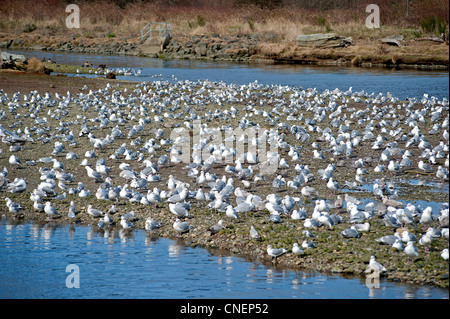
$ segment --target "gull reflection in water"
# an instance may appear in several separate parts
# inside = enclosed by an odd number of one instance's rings
[[[178,257],[182,252],[186,250],[186,246],[183,244],[176,241],[173,241],[172,244],[169,245],[168,249],[169,257]]]

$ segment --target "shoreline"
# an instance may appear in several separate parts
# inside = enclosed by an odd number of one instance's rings
[[[432,41],[421,41],[409,40],[402,48],[382,43],[378,40],[356,40],[346,48],[310,48],[300,47],[293,43],[265,42],[268,40],[256,35],[245,35],[229,36],[211,35],[177,36],[171,39],[163,48],[150,53],[145,51],[137,38],[123,39],[112,39],[96,38],[63,40],[59,37],[24,35],[18,40],[8,34],[0,35],[0,49],[5,51],[9,49],[18,50],[37,50],[47,52],[61,52],[124,56],[139,56],[171,60],[195,60],[222,61],[244,63],[324,65],[353,66],[367,68],[375,67],[390,68],[405,68],[431,70],[449,70],[449,48],[448,43],[439,43]]]
[[[421,247],[421,256],[408,265],[404,262],[404,256],[399,254],[392,247],[372,243],[375,239],[387,233],[381,218],[375,216],[370,231],[355,239],[342,238],[338,233],[349,226],[348,222],[336,225],[333,231],[320,227],[310,230],[318,237],[314,239],[318,247],[307,251],[301,256],[295,256],[291,251],[279,257],[277,265],[292,269],[308,269],[336,274],[348,274],[363,277],[371,255],[376,253],[377,259],[389,270],[384,276],[389,280],[436,286],[448,289],[448,261],[439,260],[439,253],[448,241],[443,238],[436,239],[434,247],[426,254]],[[186,220],[195,228],[182,236],[187,245],[214,249],[225,249],[234,254],[245,255],[267,264],[271,263],[266,251],[267,244],[292,249],[292,242],[303,242],[302,230],[306,230],[302,221],[283,216],[280,225],[269,222],[267,210],[248,212],[235,222],[226,219],[223,213],[217,213],[205,208],[205,204],[192,199],[191,218]],[[11,94],[18,91],[27,92],[25,88],[38,90],[41,94],[59,92],[64,94],[69,90],[75,95],[82,92],[82,87],[86,84],[93,90],[104,88],[107,83],[112,83],[113,89],[135,88],[137,83],[107,79],[60,77],[57,76],[0,72],[0,88]],[[117,205],[120,213],[114,216],[116,227],[120,228],[119,215],[126,212],[135,211],[137,219],[133,221],[136,228],[144,228],[145,220],[149,215],[159,221],[167,221],[156,232],[159,236],[173,239],[177,236],[171,225],[175,216],[169,211],[167,201],[156,205],[141,205],[120,200]],[[8,179],[12,180],[26,173],[31,181],[25,193],[7,193],[3,187],[0,191],[3,198],[8,197],[24,205],[22,212],[17,215],[6,212],[4,203],[0,207],[2,214],[12,218],[25,218],[44,223],[48,222],[45,213],[35,213],[29,199],[29,192],[39,181],[38,168],[49,166],[38,162],[35,166],[29,166],[19,169],[10,169]],[[99,220],[88,215],[85,211],[89,203],[105,212],[112,203],[110,201],[96,200],[93,193],[89,199],[82,199],[69,195],[67,199],[60,202],[52,201],[64,215],[52,222],[63,223],[71,221],[66,215],[70,199],[75,199],[78,213],[74,222],[89,225],[96,225]],[[435,193],[430,197],[427,191],[417,187],[400,198],[409,202],[419,199],[444,202],[448,194]],[[37,151],[42,158],[53,147],[36,141],[25,144],[24,150],[18,152],[23,160],[35,157]],[[164,186],[168,175],[183,172],[184,164],[172,164],[161,170],[161,182],[155,185]],[[342,159],[337,158],[309,164],[314,172],[320,167],[339,162],[351,163],[352,158]],[[433,176],[404,170],[394,179],[415,177],[433,181]],[[67,169],[79,176],[85,175],[84,168],[79,166],[79,159],[74,163],[67,162]],[[225,221],[225,228],[215,235],[210,235],[207,229],[220,219]],[[262,235],[262,242],[251,240],[248,235],[250,225],[254,225]],[[90,147],[88,139],[77,138],[81,144],[72,149],[81,155]],[[122,159],[111,161],[113,182],[120,180],[118,166]],[[344,166],[337,180],[354,177],[354,168]],[[321,186],[320,180],[312,183],[324,198],[336,198],[326,195],[329,191]],[[5,148],[0,159],[1,166],[10,166],[6,161],[10,152]],[[99,157],[106,157],[117,145],[107,147],[99,152]],[[258,184],[258,190],[265,191],[271,190],[271,181]],[[345,217],[347,213],[346,209],[331,208],[329,212]],[[282,189],[278,196],[291,195],[301,197],[300,193]],[[304,205],[310,210],[314,205],[314,199],[302,198]],[[93,191],[99,187],[100,183],[82,180]],[[358,196],[379,202],[371,193],[364,192]],[[404,229],[420,234],[425,230],[411,226]],[[223,172],[224,164],[217,164],[212,167],[212,171]],[[168,128],[174,127],[174,122],[169,119],[162,123]],[[13,117],[0,122],[4,125],[12,123]],[[153,136],[149,131],[142,134],[143,139]],[[432,143],[437,143],[437,136],[428,136]],[[127,142],[127,138],[118,138],[117,143]],[[439,222],[435,220],[429,227],[438,227]],[[375,179],[381,177],[370,172],[369,177]],[[350,106],[357,108],[362,107],[357,103],[352,102]],[[287,157],[287,150],[282,150],[282,155]],[[292,177],[292,172],[285,172],[286,176]],[[254,188],[250,192],[258,194]],[[50,88],[53,80],[55,87]],[[70,106],[68,110],[73,110],[74,106]],[[104,129],[95,132],[101,134]],[[120,88],[114,84],[121,83]],[[57,159],[62,159],[60,154]],[[444,184],[448,185],[448,179]]]

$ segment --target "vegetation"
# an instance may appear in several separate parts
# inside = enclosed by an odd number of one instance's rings
[[[106,0],[94,1],[84,0],[77,3],[80,9],[80,17],[81,33],[96,37],[107,32],[124,37],[136,37],[144,25],[150,21],[160,22],[164,21],[172,23],[172,33],[185,35],[200,34],[219,34],[225,36],[233,34],[262,34],[273,33],[286,41],[294,41],[297,34],[328,31],[341,32],[354,38],[367,36],[363,31],[367,14],[365,8],[372,1],[342,0],[332,1],[320,0],[316,1],[310,0],[229,0],[217,1],[195,0],[171,0],[167,1],[157,0]],[[79,33],[79,29],[67,29],[65,21],[68,15],[65,11],[68,2],[63,0],[45,0],[37,2],[29,0],[2,1],[0,11],[1,31],[14,31],[31,32],[37,29],[52,32]],[[427,1],[423,0],[411,1],[396,1],[378,0],[382,29],[388,28],[421,30],[425,33],[446,34],[449,18],[449,1],[443,0]]]

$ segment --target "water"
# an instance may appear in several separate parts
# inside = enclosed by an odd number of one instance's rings
[[[220,299],[262,299],[279,298],[283,299],[302,298],[326,299],[357,298],[409,298],[428,299],[449,298],[448,290],[393,283],[381,280],[378,287],[368,287],[363,278],[347,278],[311,272],[298,272],[265,266],[255,261],[250,262],[241,257],[213,253],[201,248],[192,248],[168,239],[151,237],[144,230],[135,230],[130,233],[119,232],[106,234],[102,232],[97,232],[88,226],[54,225],[50,224],[40,225],[27,222],[16,224],[2,218],[0,224],[0,298],[30,298],[37,299],[46,298],[114,298],[187,299],[197,298]],[[75,273],[71,269],[65,270],[70,265],[77,265],[79,272],[79,288],[67,288],[66,279]],[[69,285],[75,282],[69,280]]]
[[[316,88],[320,91],[327,89],[332,90],[336,88],[345,91],[352,87],[354,92],[364,90],[365,92],[378,94],[390,92],[393,96],[403,99],[407,97],[412,98],[421,98],[425,93],[440,99],[449,97],[449,71],[431,71],[407,69],[400,70],[383,68],[362,68],[354,67],[290,65],[244,64],[221,62],[189,60],[167,60],[138,57],[93,55],[56,52],[30,51],[14,51],[29,57],[50,58],[58,63],[64,64],[83,65],[85,61],[91,61],[94,65],[105,64],[109,68],[142,68],[141,76],[118,76],[118,79],[123,79],[137,81],[168,80],[189,80],[193,81],[207,79],[211,81],[222,81],[226,83],[247,84],[256,80],[260,83],[270,85],[284,85],[307,88]]]

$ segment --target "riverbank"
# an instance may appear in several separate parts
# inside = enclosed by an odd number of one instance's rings
[[[220,96],[235,92],[234,88],[208,82],[201,82],[186,86],[161,82],[148,82],[145,86],[132,82],[95,78],[49,76],[2,71],[0,75],[0,87],[9,97],[3,96],[3,103],[12,103],[0,121],[4,128],[12,129],[37,127],[47,129],[45,135],[33,135],[33,141],[26,142],[21,150],[15,152],[6,144],[2,144],[0,167],[8,167],[6,178],[11,182],[16,178],[26,178],[27,190],[22,193],[9,193],[4,182],[0,190],[3,198],[8,197],[24,207],[18,214],[9,212],[4,203],[0,207],[2,214],[13,219],[28,218],[38,223],[79,223],[93,226],[101,232],[102,228],[97,226],[99,219],[87,214],[88,204],[105,212],[115,203],[118,212],[112,216],[114,221],[109,227],[120,227],[120,216],[131,211],[135,211],[134,228],[143,228],[149,215],[163,224],[153,233],[159,236],[175,239],[178,235],[172,227],[175,215],[169,211],[168,201],[147,205],[121,198],[116,202],[95,197],[103,185],[87,177],[85,168],[79,164],[87,152],[94,149],[89,137],[79,135],[83,117],[94,136],[104,138],[117,126],[125,135],[99,149],[95,149],[96,158],[87,158],[91,166],[101,157],[111,169],[109,173],[113,185],[123,187],[132,183],[122,175],[121,163],[128,163],[134,171],[139,172],[145,167],[144,162],[122,156],[111,158],[116,149],[124,143],[137,155],[144,152],[145,142],[155,138],[156,130],[163,128],[168,139],[171,131],[193,112],[202,117],[202,122],[217,127],[236,127],[241,119],[219,113],[233,106],[239,115],[250,111],[248,104],[260,105],[260,111],[275,112],[280,117],[278,121],[293,124],[287,117],[296,117],[295,125],[309,127],[305,120],[316,118],[314,108],[294,107],[283,110],[278,105],[296,93],[291,90],[276,92],[274,88],[247,87],[248,91],[232,93],[239,99],[234,103],[219,107]],[[291,181],[296,175],[295,162],[258,182],[251,181],[251,188],[247,190],[234,174],[225,172],[226,163],[214,163],[208,172],[235,178],[235,186],[264,199],[271,193],[283,198],[287,195],[297,198],[297,209],[304,207],[310,217],[314,209],[316,199],[325,199],[329,204],[329,213],[338,215],[344,220],[330,229],[325,226],[307,228],[302,220],[295,220],[283,213],[280,224],[269,221],[270,214],[264,206],[240,215],[240,220],[228,220],[224,213],[206,207],[208,202],[189,198],[191,218],[185,220],[194,228],[181,236],[187,245],[221,249],[269,264],[271,260],[266,251],[267,244],[290,250],[278,258],[277,266],[295,269],[307,269],[360,276],[364,276],[371,254],[388,269],[384,276],[389,280],[448,287],[448,262],[440,257],[442,249],[448,248],[448,240],[443,237],[435,238],[428,249],[416,243],[420,257],[407,259],[404,253],[374,240],[395,231],[384,225],[383,218],[388,206],[367,187],[384,177],[392,191],[396,190],[404,208],[407,203],[423,206],[434,205],[433,211],[439,215],[440,203],[448,203],[448,180],[437,179],[434,173],[425,173],[417,169],[418,150],[414,148],[413,169],[400,169],[394,177],[390,172],[376,173],[374,169],[379,162],[381,150],[371,148],[373,140],[361,140],[351,156],[335,155],[331,152],[325,152],[326,158],[320,161],[312,157],[312,143],[300,143],[287,127],[277,127],[291,145],[298,145],[302,165],[307,165],[314,178],[304,184],[315,188],[317,196],[311,198],[302,196],[300,189],[281,187],[278,191],[272,187],[272,181],[278,173]],[[61,217],[50,220],[44,212],[35,212],[29,194],[41,181],[42,168],[53,168],[53,163],[41,163],[38,159],[51,156],[64,164],[64,171],[73,174],[75,181],[65,183],[74,189],[80,181],[91,194],[87,199],[56,187],[57,194],[66,194],[66,199],[59,200],[52,196],[45,198],[61,213]],[[354,196],[361,201],[360,209],[370,202],[375,203],[377,212],[370,220],[369,232],[360,232],[359,238],[345,238],[340,233],[352,225],[347,208],[335,208],[334,202],[338,194]],[[333,163],[337,168],[333,177],[342,184],[355,178],[355,161],[359,158],[365,159],[367,185],[359,185],[353,190],[344,188],[336,192],[330,191],[318,172]],[[155,187],[168,191],[167,181],[170,175],[189,185],[189,190],[193,191],[200,187],[192,177],[187,176],[186,164],[169,163],[158,168],[159,181],[149,183],[146,189],[132,189],[143,195]],[[51,100],[56,99],[56,93],[66,96],[70,90],[72,98],[67,105],[61,101],[54,104],[49,100],[42,106],[45,115],[38,112],[36,117],[26,117],[30,106],[23,105],[23,96],[31,91],[37,90],[42,97],[49,91]],[[157,100],[175,103],[164,111],[182,115],[162,117],[155,103],[152,110],[138,100],[142,91]],[[346,103],[336,100],[348,118],[358,110],[366,110],[365,97],[353,97]],[[429,227],[442,228],[435,218],[430,224],[424,225],[416,222],[397,229],[398,233],[407,230],[420,238]],[[429,134],[434,123],[420,122],[422,133],[433,147],[440,143],[442,134]],[[298,256],[291,252],[293,242],[301,244],[305,240],[313,241],[317,246]],[[125,122],[100,123],[99,112],[112,112]],[[404,107],[398,107],[398,125],[406,134],[410,130],[405,122],[407,116]],[[185,95],[192,101],[189,110],[176,106],[175,98],[176,94]],[[325,151],[326,144],[320,131],[309,130],[310,138]],[[169,154],[165,145],[144,156],[154,163],[162,154]],[[221,219],[226,223],[224,229],[213,235],[207,230]],[[144,121],[145,129],[135,135],[127,136],[132,126],[142,124],[141,118],[151,120]],[[17,169],[7,162],[11,154],[15,154],[22,160],[22,167]],[[270,129],[276,126],[255,113],[251,119]],[[62,154],[51,155],[55,141],[63,141],[65,148]],[[248,236],[252,224],[261,234],[261,241],[255,241]],[[316,97],[330,103],[330,97],[311,94],[302,98],[310,104]],[[337,130],[326,116],[322,121],[315,124],[323,129],[327,127]],[[75,219],[67,217],[70,201],[74,201],[77,214]],[[363,132],[366,123],[352,120],[352,130]],[[71,145],[63,138],[72,129],[77,145]],[[384,122],[384,126],[375,125],[372,132],[376,137],[388,124]],[[69,150],[79,155],[78,160],[65,159]],[[289,149],[280,148],[281,157],[289,159]],[[444,164],[445,158],[438,158],[433,170]],[[411,109],[418,110],[423,108],[422,102],[415,102]],[[110,100],[112,96],[123,96],[126,103],[122,105],[119,99]],[[308,238],[302,233],[309,229],[316,237]],[[211,191],[211,186],[204,184],[201,189],[206,193]],[[15,101],[11,100],[18,90],[23,95]],[[204,96],[215,96],[219,99],[212,103]],[[400,148],[405,148],[406,141],[397,139]],[[380,102],[379,108],[387,107],[391,101]],[[231,193],[229,200],[234,205],[237,196]],[[95,100],[105,107],[100,108],[90,103]],[[205,98],[200,105],[191,100]],[[38,124],[36,120],[45,116],[45,122]],[[401,153],[391,157],[396,160],[401,159]],[[81,107],[80,101],[93,100]],[[411,179],[420,181],[412,188]],[[437,123],[445,122],[442,116]],[[442,106],[446,112],[449,106]],[[155,143],[162,145],[158,138]]]
[[[155,52],[149,53],[144,50],[139,38],[123,38],[93,37],[38,34],[40,33],[13,35],[0,31],[0,50],[14,49],[39,50],[50,52],[65,52],[130,56],[146,56],[154,58],[169,59],[227,61],[246,63],[274,63],[353,66],[366,67],[409,68],[439,70],[447,70],[449,66],[449,49],[448,42],[439,42],[431,40],[405,39],[401,47],[391,45],[381,42],[382,38],[353,39],[351,44],[345,47],[329,48],[303,47],[296,45],[295,41],[280,41],[279,36],[275,34],[260,35],[256,34],[231,35],[223,36],[218,34],[200,35],[174,35],[163,48]]]

